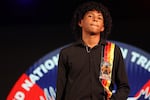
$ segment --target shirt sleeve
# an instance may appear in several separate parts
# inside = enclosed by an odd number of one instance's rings
[[[115,83],[117,88],[115,94],[113,94],[112,99],[113,100],[127,100],[130,90],[129,84],[128,83],[128,79],[126,71],[126,69],[124,61],[120,48],[117,46],[116,45],[115,52],[115,57],[114,62],[115,60],[114,64],[115,70],[115,77],[114,75],[115,79]]]
[[[66,59],[65,54],[61,51],[59,55],[58,66],[57,77],[56,92],[56,100],[64,100],[64,95],[65,91],[63,90],[65,90],[66,80]]]

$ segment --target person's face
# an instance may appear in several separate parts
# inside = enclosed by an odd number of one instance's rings
[[[87,33],[94,34],[98,34],[103,31],[104,31],[104,19],[102,13],[99,12],[95,10],[91,11],[89,11],[86,13],[85,14],[83,18],[84,19],[80,19],[82,20],[78,23],[81,28],[82,28],[82,32]]]

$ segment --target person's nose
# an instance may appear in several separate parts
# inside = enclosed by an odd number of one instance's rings
[[[93,21],[97,22],[98,20],[98,18],[94,17],[93,16]]]

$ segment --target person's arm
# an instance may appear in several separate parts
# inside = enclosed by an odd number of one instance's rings
[[[66,68],[65,64],[66,60],[65,62],[66,59],[63,53],[64,52],[60,52],[58,63],[58,69],[57,73],[58,71],[57,75],[57,79],[56,92],[56,100],[64,100],[64,96],[66,81]]]
[[[124,64],[124,59],[123,59],[121,51],[119,47],[116,47],[116,49],[115,54],[116,52],[115,56],[116,54],[115,59],[115,69],[116,67],[115,72],[115,82],[117,87],[116,92],[117,93],[113,94],[112,99],[110,100],[127,100],[130,90],[129,84],[128,83],[128,79],[126,71],[125,62]]]

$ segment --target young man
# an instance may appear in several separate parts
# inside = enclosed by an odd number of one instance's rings
[[[126,73],[124,61],[119,47],[113,43],[110,42],[105,39],[107,39],[107,35],[111,32],[111,26],[112,22],[111,17],[108,10],[105,6],[100,3],[99,3],[91,1],[86,3],[85,3],[77,8],[74,14],[73,19],[72,27],[73,29],[73,33],[74,33],[78,36],[78,40],[74,43],[67,47],[62,49],[60,53],[58,65],[57,87],[56,96],[56,100],[126,100],[128,96],[130,90]],[[115,93],[111,93],[114,88],[115,84],[117,88]]]

